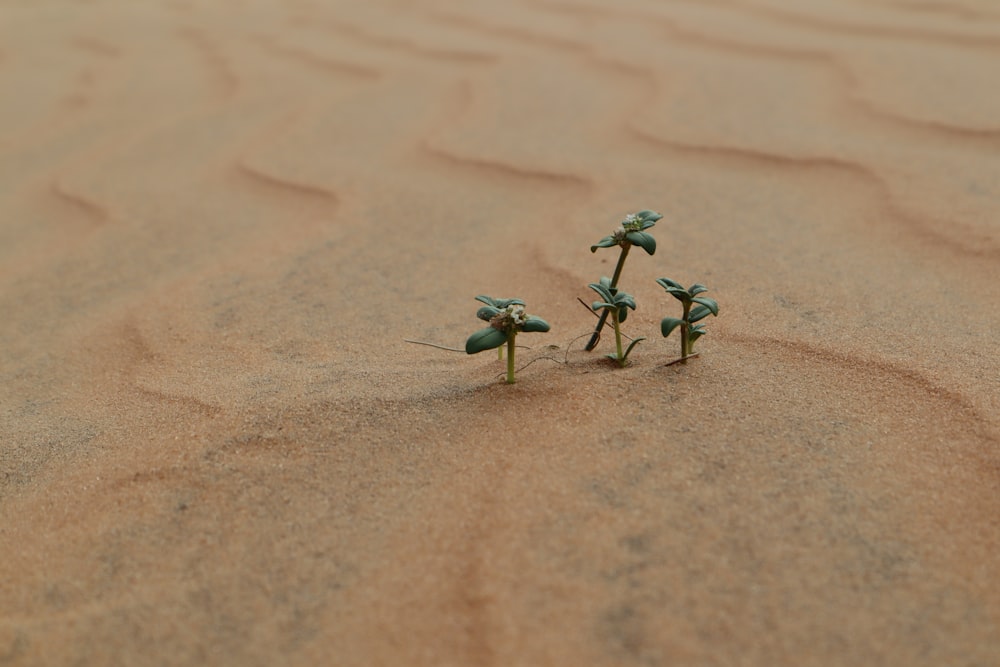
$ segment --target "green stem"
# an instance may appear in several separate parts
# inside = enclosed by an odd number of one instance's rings
[[[631,247],[631,243],[626,242],[623,246],[611,281],[611,287],[617,287],[617,285],[621,275],[625,260]]]
[[[611,287],[616,288],[622,272],[625,260],[631,247],[631,243],[626,242],[621,247],[621,252],[616,265],[611,282]],[[590,340],[585,348],[586,352],[594,349],[598,343],[601,331],[605,324],[609,313],[606,309],[602,313]]]
[[[506,381],[509,385],[515,383],[515,367],[514,363],[515,351],[515,344],[516,330],[512,330],[508,333],[507,344],[508,353],[507,358],[507,377]]]
[[[685,302],[683,305],[683,314],[681,328],[681,363],[686,364],[690,346],[689,341],[689,325],[688,320],[691,303]]]
[[[502,345],[497,348],[498,350],[498,360],[503,360],[504,356],[503,355],[503,345]]]
[[[623,352],[619,318],[617,309],[613,309],[611,314],[616,340],[617,357],[619,365],[623,367],[627,364]]]

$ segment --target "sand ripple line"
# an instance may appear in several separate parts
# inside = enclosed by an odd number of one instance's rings
[[[126,385],[142,396],[153,399],[157,402],[178,406],[185,413],[195,413],[207,416],[214,416],[222,411],[221,407],[202,401],[192,396],[172,394],[145,386],[135,377],[142,367],[160,362],[163,357],[152,346],[146,336],[135,322],[130,319],[120,325],[116,332],[108,338],[118,341],[116,361],[119,366],[118,370],[127,378]]]
[[[328,208],[336,208],[339,204],[339,199],[335,192],[320,186],[276,175],[265,170],[244,160],[239,160],[235,166],[233,172],[239,180],[249,184],[256,188],[262,188],[266,191],[283,196],[292,197],[300,201],[305,200],[320,204]]]
[[[532,182],[548,186],[580,188],[590,190],[593,185],[589,179],[573,174],[542,170],[513,164],[491,157],[461,155],[450,149],[441,146],[435,139],[439,131],[432,131],[418,146],[419,154],[438,165],[454,169],[461,169],[462,175],[477,174],[506,181],[514,180],[521,184]],[[439,127],[444,128],[450,127],[470,113],[474,100],[472,85],[468,80],[463,80],[456,88],[456,92]]]
[[[240,79],[226,57],[218,46],[217,41],[211,39],[200,30],[189,26],[177,29],[177,33],[183,40],[192,45],[197,53],[202,57],[216,81],[221,96],[225,99],[232,98],[238,93],[240,86]]]
[[[58,179],[54,179],[50,184],[48,191],[54,201],[58,202],[77,219],[82,219],[91,225],[103,225],[111,220],[111,215],[105,206],[85,196],[70,190]]]
[[[952,421],[963,424],[967,430],[991,447],[979,453],[989,455],[1000,443],[1000,435],[989,425],[993,422],[987,415],[983,414],[967,396],[935,382],[916,370],[889,362],[822,347],[804,342],[772,337],[732,333],[719,330],[719,338],[747,347],[751,346],[758,350],[780,348],[790,353],[818,360],[825,364],[841,369],[868,375],[875,373],[882,376],[881,385],[886,387],[903,386],[916,390],[932,401],[944,403],[944,407],[934,412],[938,415],[948,415]]]
[[[158,390],[148,388],[139,384],[133,384],[133,386],[140,395],[154,400],[159,403],[165,403],[176,407],[186,414],[198,414],[210,417],[218,415],[223,411],[221,407],[201,400],[192,396],[172,394]]]
[[[771,59],[793,63],[809,63],[817,67],[825,68],[840,81],[845,91],[843,97],[865,114],[880,120],[902,125],[953,140],[960,140],[968,147],[979,150],[984,149],[983,140],[1000,140],[1000,128],[977,128],[904,115],[884,108],[858,92],[862,86],[852,67],[832,53],[821,50],[796,49],[724,38],[689,29],[664,18],[649,16],[648,21],[658,21],[672,41],[684,40],[693,44],[742,56]],[[995,150],[995,146],[985,146],[989,150]]]
[[[744,163],[752,167],[800,171],[809,170],[818,174],[822,171],[842,173],[873,188],[879,202],[887,211],[887,218],[896,222],[911,235],[926,240],[934,249],[945,249],[964,256],[982,259],[1000,259],[1000,246],[993,237],[955,221],[942,221],[921,216],[904,209],[896,202],[889,184],[873,170],[859,163],[825,156],[792,156],[740,147],[687,144],[665,139],[628,123],[627,132],[644,144],[656,146],[671,153],[683,155],[687,158],[706,158],[735,164]]]
[[[256,40],[260,45],[273,54],[322,70],[327,73],[339,76],[345,76],[356,79],[374,80],[382,77],[382,72],[377,69],[363,65],[337,60],[326,56],[322,56],[298,47],[292,47],[284,45],[271,38],[261,36]]]
[[[905,13],[947,16],[970,21],[988,21],[1000,19],[1000,13],[991,13],[981,8],[976,9],[958,4],[950,4],[938,2],[901,2],[890,0],[861,0],[858,4],[862,6],[873,4],[889,8]]]
[[[878,178],[866,167],[840,158],[821,156],[798,156],[767,152],[751,148],[720,145],[691,144],[667,139],[629,123],[626,128],[627,133],[644,143],[653,144],[670,151],[738,161],[750,162],[755,166],[796,168],[809,167],[835,169],[852,172],[857,175],[864,175],[871,178]]]
[[[593,185],[588,179],[572,174],[532,169],[508,163],[492,158],[463,156],[425,141],[420,146],[421,153],[439,164],[459,169],[464,173],[476,173],[493,178],[512,179],[521,182],[533,182],[549,186],[568,187],[590,189]]]
[[[320,25],[340,35],[344,35],[363,43],[380,48],[404,53],[417,57],[463,63],[476,63],[481,64],[495,62],[498,57],[494,54],[476,51],[454,50],[433,47],[410,40],[378,34],[361,28],[354,24],[334,19],[326,19]]]
[[[172,465],[165,467],[157,467],[147,470],[137,471],[114,479],[109,485],[112,490],[119,491],[133,485],[160,484],[174,484],[179,480],[186,482],[189,486],[194,485],[200,488],[203,471],[194,466],[188,465]]]
[[[966,48],[974,47],[995,50],[1000,49],[1000,37],[975,33],[966,33],[962,34],[937,30],[866,24],[812,16],[790,10],[760,5],[737,5],[729,2],[729,7],[744,13],[754,14],[772,21],[828,33],[842,34],[854,37],[874,37],[881,40],[895,39],[942,44]]]
[[[751,42],[743,38],[734,39],[706,33],[688,28],[663,15],[618,8],[588,7],[567,4],[558,0],[534,0],[535,4],[551,11],[573,15],[623,19],[660,26],[672,43],[683,42],[709,49],[753,57],[775,59],[792,63],[811,63],[815,66],[825,68],[838,78],[845,89],[843,97],[858,108],[860,112],[880,120],[905,125],[912,129],[963,142],[966,147],[976,150],[996,150],[996,145],[983,146],[984,141],[1000,142],[1000,127],[971,127],[905,115],[884,108],[858,92],[862,87],[852,67],[833,53],[821,50],[798,49]]]

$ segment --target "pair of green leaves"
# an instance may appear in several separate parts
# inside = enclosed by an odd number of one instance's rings
[[[548,332],[551,326],[541,318],[524,313],[524,301],[520,299],[495,299],[488,296],[480,295],[475,299],[487,305],[480,308],[476,314],[479,319],[490,322],[490,326],[474,333],[466,340],[466,354],[474,354],[499,347],[505,343],[518,332]]]
[[[483,295],[475,296],[476,300],[488,305],[482,307],[477,311],[476,315],[480,320],[490,321],[494,316],[507,309],[508,306],[515,305],[525,306],[525,302],[519,298],[503,299],[495,299],[491,297]]]
[[[636,310],[636,303],[633,296],[619,290],[611,285],[611,279],[607,277],[602,277],[599,283],[592,283],[587,285],[600,296],[602,300],[594,301],[591,306],[592,310],[596,311],[607,309],[615,312],[619,322],[623,322],[627,319],[628,309]]]
[[[618,245],[624,248],[634,244],[641,247],[650,255],[654,255],[656,248],[656,242],[654,237],[645,230],[655,225],[657,221],[661,219],[662,215],[650,210],[643,210],[636,213],[627,215],[618,229],[611,235],[604,237],[596,244],[591,247],[591,252],[595,252],[599,248],[606,248]]]
[[[709,291],[704,285],[696,283],[687,288],[673,280],[665,278],[659,278],[656,282],[675,298],[681,302],[684,308],[684,318],[664,318],[661,322],[661,332],[664,337],[668,336],[679,326],[683,324],[689,325],[689,339],[692,343],[705,333],[704,326],[695,324],[709,315],[717,316],[719,311],[718,303],[713,299],[699,295]]]

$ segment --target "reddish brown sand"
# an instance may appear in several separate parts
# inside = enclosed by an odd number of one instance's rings
[[[1000,665],[1000,8],[991,0],[621,0],[216,0],[0,0],[0,665]],[[575,300],[614,265],[617,251],[587,249],[637,208],[661,210],[655,257],[634,250],[621,283],[640,303],[625,332],[647,336],[623,371],[582,344],[594,318]],[[522,297],[553,331],[521,336],[519,383],[506,386],[495,353],[472,356],[406,343],[408,338],[457,347],[477,328],[475,294]],[[667,366],[679,342],[659,337],[659,319],[680,311],[653,279],[706,282],[723,308],[690,364]]]

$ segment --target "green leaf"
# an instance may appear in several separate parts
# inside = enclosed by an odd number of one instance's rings
[[[488,305],[502,310],[512,304],[525,305],[524,301],[518,298],[504,299],[495,299],[492,297],[484,295],[475,296],[475,300],[477,300]]]
[[[633,296],[627,293],[621,292],[614,296],[614,302],[619,308],[626,307],[635,310],[636,308],[636,303]]]
[[[619,323],[624,323],[628,316],[628,310],[626,307],[618,306],[617,311],[618,319]]]
[[[614,309],[617,307],[612,303],[598,301],[594,301],[591,306],[592,310],[597,311],[606,308],[610,309]]]
[[[524,332],[548,332],[550,329],[550,325],[544,320],[534,315],[527,317],[522,329]]]
[[[635,214],[638,218],[644,222],[649,222],[651,226],[661,219],[662,219],[662,215],[654,211],[646,209],[648,210],[641,210]]]
[[[689,341],[692,343],[706,333],[704,327],[700,325],[696,325],[691,327],[689,331]]]
[[[713,299],[706,297],[694,297],[692,301],[703,305],[711,311],[713,316],[717,316],[719,311],[719,307],[717,302]]]
[[[509,299],[495,299],[494,305],[501,310],[503,310],[512,305],[519,305],[524,306],[525,302],[523,300],[516,298],[511,298]]]
[[[691,297],[687,290],[676,283],[667,279],[658,279],[658,283],[672,296],[684,304],[690,303]]]
[[[605,248],[612,247],[618,244],[614,237],[615,236],[607,236],[602,239],[596,244],[591,246],[591,252],[595,252],[599,248]]]
[[[467,354],[473,354],[496,348],[504,344],[507,340],[507,334],[499,330],[492,327],[487,327],[476,332],[470,336],[466,342],[466,350]]]
[[[690,311],[688,318],[688,322],[693,323],[697,322],[712,314],[710,309],[707,306],[699,305]]]
[[[688,289],[689,294],[693,296],[709,291],[704,285],[696,283],[689,288]]]
[[[655,280],[662,287],[668,291],[672,288],[681,290],[686,291],[681,284],[677,282],[667,278],[659,278]]]
[[[588,287],[595,291],[600,296],[604,302],[613,303],[614,299],[614,294],[609,287],[603,284],[604,279],[602,277],[602,283],[594,283],[588,284]]]
[[[683,324],[683,320],[676,318],[666,317],[661,322],[661,332],[663,337],[668,337],[674,329]]]
[[[656,242],[653,236],[645,232],[639,231],[634,232],[628,232],[626,235],[626,239],[633,244],[641,247],[650,255],[654,255],[656,248]]]
[[[634,347],[640,342],[646,340],[645,337],[638,337],[633,340],[628,346],[623,354],[623,358],[627,359],[627,358]]]
[[[490,319],[503,311],[493,306],[483,306],[477,311],[476,316],[480,319],[487,321],[492,320]]]
[[[670,294],[679,301],[684,304],[689,304],[690,300],[689,296],[686,291],[671,291]]]

